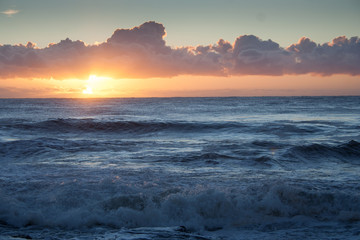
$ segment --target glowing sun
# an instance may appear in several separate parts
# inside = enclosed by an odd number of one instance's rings
[[[95,75],[90,75],[88,79],[87,81],[86,79],[86,85],[85,85],[83,90],[82,91],[83,94],[87,95],[91,95],[95,94],[97,95],[102,94],[99,92],[103,91],[103,88],[106,87],[107,83],[107,79],[108,80],[111,78],[103,77],[99,77]]]
[[[84,94],[93,94],[92,88],[88,85],[86,85],[86,89],[85,89],[81,92]]]

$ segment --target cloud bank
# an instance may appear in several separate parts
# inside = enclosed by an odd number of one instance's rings
[[[283,75],[314,74],[326,76],[336,74],[360,75],[360,38],[356,37],[347,38],[343,36],[338,37],[327,43],[318,44],[305,37],[286,48],[282,48],[275,42],[271,40],[264,40],[252,35],[241,35],[232,43],[221,39],[215,44],[204,46],[194,46],[174,48],[167,46],[164,40],[166,34],[164,25],[151,21],[130,29],[117,29],[110,38],[101,44],[88,45],[79,40],[74,41],[67,38],[57,43],[52,43],[44,48],[37,48],[34,43],[29,42],[25,45],[0,45],[0,78],[53,78],[57,79],[76,78],[86,78],[91,74],[119,78],[136,78],[169,77],[182,75],[223,76],[246,75]]]

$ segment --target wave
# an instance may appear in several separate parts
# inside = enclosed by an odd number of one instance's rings
[[[134,133],[141,134],[152,133],[162,131],[181,133],[200,133],[222,131],[220,132],[267,134],[282,136],[287,135],[289,136],[293,134],[309,135],[330,130],[332,126],[324,125],[300,124],[296,122],[292,123],[287,122],[249,123],[251,122],[226,121],[138,121],[111,121],[91,119],[63,119],[59,118],[38,122],[27,122],[24,120],[2,120],[0,129],[5,130],[38,131],[60,133],[93,132],[116,133]]]
[[[354,164],[360,164],[360,143],[354,140],[336,145],[313,143],[315,144],[299,145],[295,146],[287,142],[266,141],[254,140],[256,141],[241,143],[233,143],[210,145],[198,152],[185,153],[168,158],[172,161],[185,162],[200,162],[216,164],[227,161],[236,161],[243,166],[276,166],[285,167],[286,169],[297,168],[296,164],[306,164],[302,166],[311,166],[315,162],[323,164],[326,164],[331,161],[340,163],[343,162]],[[288,161],[296,165],[287,165]]]
[[[303,145],[299,146],[295,146],[289,149],[284,155],[285,158],[295,159],[320,160],[326,159],[327,161],[337,159],[335,160],[345,161],[345,162],[350,160],[354,163],[359,161],[360,157],[360,143],[354,140],[352,140],[344,144],[335,145],[317,144]]]
[[[354,140],[344,143],[336,145],[324,144],[319,143],[295,146],[288,143],[281,143],[274,141],[262,141],[258,140],[250,142],[241,143],[236,141],[217,141],[203,145],[194,146],[190,143],[168,142],[154,142],[150,140],[136,139],[138,140],[104,139],[61,139],[55,138],[42,137],[31,139],[0,142],[0,159],[17,159],[21,161],[27,158],[35,158],[40,157],[40,161],[44,156],[49,159],[60,156],[66,157],[75,154],[86,154],[82,156],[88,156],[94,153],[107,159],[115,153],[120,154],[126,153],[127,157],[141,158],[147,162],[166,162],[190,164],[218,164],[231,161],[234,164],[240,164],[244,167],[249,166],[278,166],[290,169],[297,165],[283,165],[289,162],[292,164],[307,164],[320,163],[325,164],[330,161],[337,162],[342,162],[354,164],[360,164],[360,143]],[[149,153],[146,149],[152,149]],[[191,150],[187,149],[190,147],[194,148]]]
[[[123,192],[114,192],[111,185],[114,179],[109,179],[108,185],[100,185],[90,191],[88,185],[81,185],[73,182],[56,186],[50,190],[37,187],[35,191],[30,191],[8,195],[1,191],[0,206],[0,222],[4,225],[8,225],[17,227],[34,226],[71,229],[88,228],[96,226],[105,226],[118,228],[125,227],[133,228],[138,227],[186,226],[187,229],[204,229],[210,231],[226,228],[258,228],[265,225],[285,220],[294,224],[301,219],[308,221],[319,221],[360,222],[360,196],[340,189],[326,190],[316,190],[292,186],[281,183],[270,183],[253,186],[249,185],[247,189],[226,191],[222,190],[214,190],[194,191],[190,189],[173,188],[169,189],[156,189],[157,193],[144,191],[136,193],[127,194]]]
[[[147,133],[159,131],[181,131],[190,132],[195,130],[197,131],[233,129],[247,127],[244,124],[236,122],[192,122],[170,121],[165,122],[159,121],[100,121],[92,119],[54,119],[45,121],[32,123],[28,123],[2,124],[2,128],[26,130],[34,130],[56,132],[72,132],[76,131],[87,132],[103,131],[108,133],[113,132]]]
[[[80,139],[74,140],[51,138],[44,137],[40,138],[31,139],[23,140],[16,140],[10,141],[0,142],[0,157],[5,158],[17,158],[20,160],[29,157],[35,157],[46,154],[50,157],[59,156],[59,154],[74,154],[82,152],[86,153],[101,152],[134,151],[138,149],[137,145],[143,142],[139,141],[134,142],[130,141],[110,140],[104,140]]]

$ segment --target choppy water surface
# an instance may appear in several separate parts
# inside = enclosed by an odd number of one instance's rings
[[[257,97],[253,98],[184,98],[118,99],[0,99],[0,239],[249,239],[359,239],[360,232],[360,97]]]

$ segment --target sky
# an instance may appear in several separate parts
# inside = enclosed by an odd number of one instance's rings
[[[70,0],[55,1],[47,0],[0,0],[0,97],[159,97],[188,96],[258,96],[323,95],[360,95],[360,27],[360,0],[335,1],[331,0],[226,0],[222,1],[204,0],[116,0]]]

